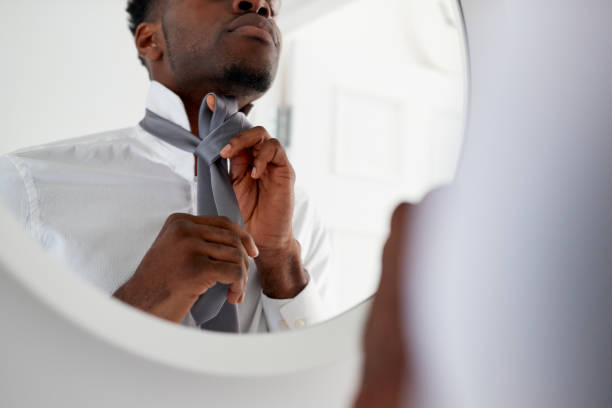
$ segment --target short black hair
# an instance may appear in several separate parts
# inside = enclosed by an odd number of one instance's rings
[[[146,21],[154,7],[157,0],[128,0],[127,8],[129,28],[132,34],[135,35],[137,29],[140,24]]]
[[[128,2],[126,10],[128,14],[128,26],[131,33],[135,36],[138,26],[149,18],[152,11],[157,4],[156,3],[160,0],[128,0]],[[143,66],[147,67],[143,58],[139,56],[139,59]]]

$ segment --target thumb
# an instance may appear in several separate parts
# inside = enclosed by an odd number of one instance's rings
[[[206,100],[207,105],[209,109],[213,112],[214,112],[216,104],[216,100],[214,95],[210,94],[211,95],[207,95]]]

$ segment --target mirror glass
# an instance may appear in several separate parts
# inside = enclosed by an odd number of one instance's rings
[[[339,315],[376,293],[381,257],[391,211],[401,201],[418,202],[429,190],[452,180],[462,144],[467,102],[467,64],[461,12],[455,0],[390,0],[380,4],[362,0],[282,0],[277,22],[284,37],[275,81],[265,95],[257,100],[247,118],[280,142],[296,174],[293,232],[301,250],[302,268],[310,279],[305,289],[288,299],[261,296],[259,277],[251,271],[249,285],[255,285],[236,310],[240,333],[299,329]],[[132,277],[171,213],[194,213],[197,186],[193,179],[184,178],[189,155],[137,130],[151,86],[146,70],[139,64],[132,35],[127,28],[124,0],[93,3],[74,0],[0,3],[6,22],[0,29],[3,38],[10,39],[0,78],[4,92],[0,97],[5,135],[0,141],[0,199],[22,222],[24,227],[54,256],[99,289],[111,295]],[[155,109],[168,109],[173,94],[158,88]],[[164,294],[144,284],[132,290],[148,298],[164,299]],[[252,34],[249,28],[244,36],[258,48],[267,34]],[[255,2],[227,2],[228,10]],[[150,258],[149,263],[162,265],[169,257]],[[155,314],[158,303],[140,307]],[[149,182],[151,187],[142,195],[140,189]],[[193,326],[189,312],[183,323]],[[180,122],[185,114],[169,117]],[[280,256],[273,261],[291,263]],[[274,9],[280,4],[265,2]]]

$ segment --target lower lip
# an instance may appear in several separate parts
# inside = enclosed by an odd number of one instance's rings
[[[264,29],[255,26],[249,25],[245,25],[247,26],[242,26],[231,31],[235,33],[240,33],[246,36],[259,38],[260,39],[275,45],[274,39],[270,33]]]

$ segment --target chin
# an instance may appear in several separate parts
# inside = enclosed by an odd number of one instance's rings
[[[268,91],[272,84],[276,73],[276,69],[272,70],[269,65],[265,64],[262,66],[258,64],[232,63],[224,66],[223,79],[224,84],[229,88],[235,90],[234,94],[262,94]]]

